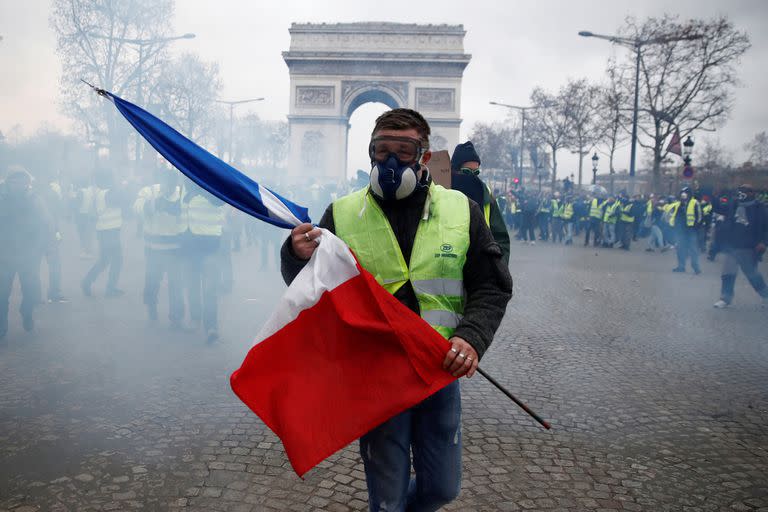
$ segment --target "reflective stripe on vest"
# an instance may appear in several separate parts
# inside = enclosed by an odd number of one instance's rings
[[[160,184],[155,184],[141,189],[138,198],[134,204],[134,210],[142,218],[145,241],[146,246],[151,249],[173,249],[179,246],[178,236],[185,229],[180,216],[164,211],[154,211],[149,215],[145,214],[144,206],[148,202],[161,198],[171,202],[181,202],[181,190],[178,186],[170,195],[163,195]]]
[[[686,211],[686,223],[687,227],[693,227],[696,223],[696,210],[700,208],[698,201],[691,199],[688,203]],[[671,227],[675,227],[675,221],[680,204],[680,201],[676,201],[669,206],[670,217],[669,222]]]
[[[96,192],[96,212],[97,216],[95,229],[98,231],[102,231],[114,229],[119,229],[122,225],[122,212],[120,208],[108,207],[106,203],[106,196],[109,190],[101,189]]]
[[[406,265],[395,235],[386,217],[375,199],[368,195],[368,188],[350,194],[333,203],[333,213],[336,235],[347,243],[363,267],[389,292],[393,294],[410,280],[414,289],[422,318],[447,339],[461,320],[464,304],[463,270],[469,245],[469,228],[470,220],[468,199],[463,194],[432,184],[429,193],[429,216],[419,221],[410,260],[410,267]]]
[[[564,204],[561,209],[562,211],[561,217],[565,220],[571,220],[573,216],[574,211],[573,210],[573,204],[569,202]]]
[[[617,221],[617,210],[619,206],[619,202],[615,202],[606,206],[605,211],[603,218],[603,222],[606,222],[614,225]]]
[[[186,225],[192,234],[200,236],[221,236],[225,219],[225,205],[213,205],[207,198],[201,195],[195,195],[189,202],[184,205],[184,209]]]
[[[603,216],[601,209],[601,205],[596,197],[592,201],[590,209],[590,217],[596,218],[601,220]]]
[[[633,223],[634,221],[634,217],[635,216],[631,215],[632,204],[630,203],[626,205],[621,209],[621,221],[627,223]]]

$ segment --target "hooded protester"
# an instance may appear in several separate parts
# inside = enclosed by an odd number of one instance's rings
[[[763,306],[768,306],[768,288],[763,277],[758,271],[757,266],[768,245],[768,213],[765,206],[757,200],[753,186],[744,183],[738,189],[735,200],[727,203],[715,203],[714,207],[719,214],[723,215],[721,249],[725,256],[721,276],[721,298],[714,304],[714,308],[724,308],[731,304],[734,296],[734,287],[739,266],[753,288],[762,298]]]
[[[494,238],[501,248],[504,261],[508,264],[510,253],[510,240],[508,231],[498,204],[490,190],[482,181],[479,176],[480,172],[481,160],[472,142],[468,141],[457,145],[451,158],[451,173],[470,176],[482,183],[483,197],[481,206],[484,216]],[[453,188],[469,196],[460,186],[453,186]]]
[[[15,278],[18,274],[23,298],[20,307],[24,330],[31,331],[34,327],[33,311],[35,307],[41,300],[40,265],[51,235],[51,221],[44,204],[40,198],[32,192],[32,178],[26,170],[20,167],[13,166],[5,181],[0,184],[0,340],[5,338],[8,328],[8,316],[9,300]]]

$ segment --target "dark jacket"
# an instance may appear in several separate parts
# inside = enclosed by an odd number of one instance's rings
[[[470,242],[463,277],[466,294],[465,307],[462,320],[453,334],[468,341],[481,357],[490,345],[506,310],[506,306],[512,295],[512,281],[508,269],[502,260],[502,252],[485,222],[482,209],[470,199]],[[405,261],[409,262],[427,191],[422,190],[401,201],[384,201],[374,197],[387,218],[397,239]],[[281,269],[285,283],[290,283],[307,262],[299,259],[293,253],[289,235],[281,249]],[[418,314],[419,307],[413,287],[409,281],[393,295],[403,304]],[[332,204],[326,210],[318,225],[335,233]]]
[[[719,228],[722,234],[720,241],[723,249],[731,248],[738,249],[753,249],[760,243],[768,245],[768,213],[765,206],[756,199],[744,205],[747,224],[737,219],[737,213],[739,206],[739,201],[732,201],[725,205],[718,207],[716,201],[713,205],[717,212],[725,217]]]
[[[510,255],[510,242],[509,233],[500,208],[495,198],[486,187],[484,187],[487,197],[483,197],[490,205],[490,226],[491,233],[494,239],[499,245],[502,252],[502,256],[503,264],[508,267]]]
[[[27,261],[37,261],[44,253],[50,239],[52,226],[50,217],[41,199],[34,192],[29,191],[19,196],[9,194],[4,186],[0,185],[0,264],[17,263],[23,263]]]

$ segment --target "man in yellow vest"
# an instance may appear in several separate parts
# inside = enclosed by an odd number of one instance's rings
[[[565,233],[564,240],[565,245],[573,245],[574,225],[575,220],[574,215],[574,203],[571,195],[566,195],[560,207],[560,218],[563,224]]]
[[[96,215],[95,208],[95,199],[96,187],[92,184],[88,178],[81,178],[77,189],[73,190],[74,214],[74,218],[77,229],[81,252],[80,257],[84,259],[92,258],[93,253],[93,243],[95,228]]]
[[[186,287],[191,319],[198,326],[202,321],[207,343],[213,343],[219,339],[218,307],[220,280],[220,272],[218,254],[220,248],[225,221],[225,207],[222,201],[214,197],[187,179],[182,203],[183,209],[184,232],[182,236]]]
[[[633,202],[625,195],[620,198],[619,207],[619,213],[617,225],[617,239],[620,243],[623,250],[630,250],[630,246],[632,238],[633,228],[635,220],[633,213]]]
[[[700,274],[698,243],[698,231],[702,217],[700,204],[694,197],[690,187],[684,187],[679,194],[679,199],[669,206],[669,224],[674,230],[678,264],[672,272],[686,272],[686,260],[690,257],[691,266],[695,274]]]
[[[180,328],[183,320],[184,308],[180,262],[180,235],[183,229],[181,218],[181,188],[178,184],[177,174],[169,169],[162,169],[157,172],[155,183],[141,189],[133,206],[134,211],[142,224],[145,247],[145,278],[143,298],[150,322],[154,323],[158,317],[158,296],[163,277],[167,275],[168,286],[169,318],[172,327]]]
[[[602,246],[612,248],[616,241],[616,225],[618,220],[620,203],[617,200],[615,196],[612,196],[607,199],[603,209],[603,216],[602,221],[603,229]]]
[[[584,246],[588,246],[590,242],[590,232],[593,236],[593,245],[596,247],[601,244],[602,238],[602,222],[605,203],[601,198],[596,195],[589,200],[588,224],[586,225]]]
[[[105,296],[110,297],[117,297],[125,294],[117,286],[122,266],[122,250],[120,237],[123,220],[122,212],[124,199],[120,190],[114,186],[112,175],[106,171],[101,171],[96,174],[95,183],[97,188],[94,195],[94,200],[96,216],[96,233],[99,252],[98,259],[81,282],[81,288],[85,296],[92,296],[91,288],[93,283],[103,271],[109,267],[109,271]]]
[[[449,340],[443,367],[455,377],[473,376],[478,360],[490,344],[511,296],[512,283],[499,246],[492,236],[480,207],[459,192],[445,189],[432,183],[426,165],[432,155],[429,151],[430,126],[419,113],[409,109],[396,109],[385,113],[377,119],[368,150],[372,165],[370,186],[334,201],[324,214],[319,225],[333,232],[351,247],[361,265],[373,274],[382,286]],[[461,468],[460,387],[457,380],[419,404],[376,427],[359,440],[365,469],[370,510],[435,510],[456,498],[460,490]],[[295,227],[281,251],[283,277],[289,282],[296,276],[316,248],[315,238],[322,232],[308,223]],[[415,481],[411,479],[411,450],[414,454]]]

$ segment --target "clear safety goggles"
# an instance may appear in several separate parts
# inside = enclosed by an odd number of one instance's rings
[[[369,155],[372,162],[384,163],[388,158],[390,154],[395,154],[398,159],[404,163],[414,163],[421,159],[425,150],[421,146],[421,141],[408,137],[382,136],[384,137],[376,137],[371,140],[369,147]]]

